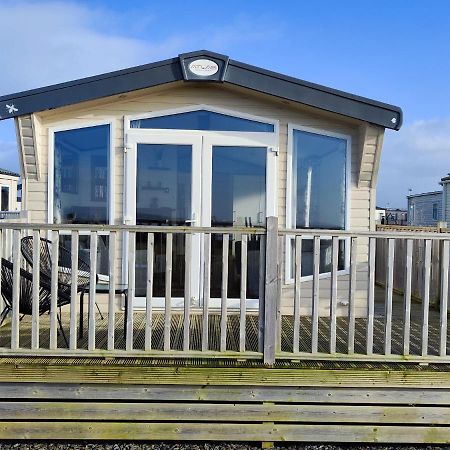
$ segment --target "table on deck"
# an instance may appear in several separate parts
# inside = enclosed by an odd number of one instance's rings
[[[115,294],[124,296],[125,303],[124,326],[124,335],[126,335],[127,322],[128,290],[128,284],[120,284],[115,286]],[[79,330],[79,338],[82,339],[83,335],[84,300],[85,293],[89,294],[90,288],[89,284],[81,290],[80,301],[80,307]],[[99,294],[109,294],[110,288],[109,284],[105,283],[97,283],[95,292]],[[98,310],[98,304],[97,307]]]

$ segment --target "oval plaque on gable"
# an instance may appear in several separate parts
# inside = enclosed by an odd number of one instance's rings
[[[189,63],[188,67],[190,71],[194,74],[198,76],[205,76],[203,77],[211,76],[217,73],[219,69],[219,67],[217,63],[211,60],[205,59],[198,59]]]

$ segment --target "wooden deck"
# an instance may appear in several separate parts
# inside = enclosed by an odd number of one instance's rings
[[[374,353],[383,355],[385,336],[384,290],[378,286],[376,293],[374,328]],[[392,328],[392,355],[402,355],[403,347],[403,297],[394,294]],[[410,356],[421,355],[422,329],[422,304],[413,301],[411,309],[411,323]],[[246,319],[246,354],[242,358],[257,358],[261,357],[258,347],[258,315],[248,315]],[[164,313],[153,313],[151,357],[167,354],[164,350]],[[184,322],[182,312],[178,313],[174,312],[171,318],[171,356],[183,351]],[[439,312],[431,307],[429,313],[428,353],[431,357],[439,355]],[[277,357],[292,358],[293,328],[293,316],[283,316],[281,331],[281,351]],[[240,331],[239,314],[229,314],[227,320],[227,352],[239,353]],[[202,316],[199,312],[193,311],[190,321],[190,350],[201,355]],[[144,352],[145,330],[145,312],[134,312],[133,351]],[[209,352],[220,352],[220,314],[209,314]],[[300,328],[299,348],[302,353],[311,353],[312,331],[311,317],[301,317]],[[360,318],[355,320],[355,355],[364,355],[366,350],[366,339],[367,319]],[[96,317],[96,350],[107,350],[108,315],[104,313],[103,320],[97,312]],[[337,354],[347,355],[348,321],[346,317],[339,317],[337,321]],[[324,357],[329,357],[329,318],[322,316],[319,320],[319,353]],[[115,350],[125,350],[124,313],[115,313]],[[28,350],[31,346],[31,319],[27,315],[20,323],[20,347]],[[40,317],[40,348],[49,349],[49,337],[50,315],[45,315]],[[0,347],[10,347],[10,326],[0,327]],[[78,340],[77,347],[81,350],[88,350],[88,334],[85,328],[83,338]],[[62,335],[58,332],[58,349],[67,347]],[[63,324],[68,336],[69,314],[63,314]],[[447,337],[447,348],[450,348],[450,333]],[[321,359],[320,355],[312,354],[316,358]],[[88,323],[86,314],[84,324]]]
[[[230,441],[274,443],[301,442],[450,443],[450,364],[415,364],[405,360],[396,362],[352,361],[336,358],[321,361],[320,354],[309,360],[292,358],[292,316],[283,317],[281,351],[273,367],[265,366],[258,348],[258,316],[247,316],[247,356],[242,358],[216,358],[200,357],[201,315],[191,314],[191,347],[197,354],[182,352],[183,320],[182,314],[173,314],[171,325],[171,352],[163,352],[164,317],[159,313],[153,315],[152,357],[144,352],[144,313],[134,314],[134,348],[141,352],[141,357],[98,357],[87,351],[85,357],[37,355],[33,357],[6,355],[0,358],[0,439],[55,440],[117,440]],[[384,291],[377,288],[374,351],[384,352]],[[394,296],[392,330],[393,352],[402,353],[402,297]],[[412,303],[411,352],[421,353],[421,303]],[[239,315],[229,315],[228,321],[227,351],[239,349]],[[439,313],[430,308],[429,338],[430,354],[438,352]],[[300,348],[307,353],[311,348],[311,319],[306,317],[301,320]],[[210,315],[210,349],[219,350],[220,315]],[[106,349],[108,317],[97,317],[96,347]],[[365,319],[356,319],[355,351],[365,352]],[[346,352],[347,318],[339,318],[338,323],[338,351]],[[328,352],[328,318],[320,318],[319,350]],[[115,346],[124,350],[123,314],[116,314]],[[24,318],[20,324],[21,346],[30,346],[30,319]],[[48,315],[41,318],[41,346],[48,346]],[[1,328],[1,345],[7,345],[9,325]],[[77,343],[81,349],[87,349],[87,333]],[[60,335],[58,345],[64,348],[65,342]]]

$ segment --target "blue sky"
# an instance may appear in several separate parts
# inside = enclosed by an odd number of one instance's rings
[[[179,53],[203,48],[227,54],[232,58],[311,81],[401,106],[404,112],[404,125],[400,132],[387,131],[378,186],[378,205],[403,206],[408,188],[416,192],[438,190],[438,180],[450,170],[450,2],[443,0],[430,2],[415,0],[379,1],[327,0],[303,1],[232,1],[220,2],[204,1],[188,2],[184,0],[127,2],[92,0],[80,1],[9,1],[0,3],[3,31],[0,43],[0,95],[171,57]],[[17,170],[17,161],[13,122],[0,122],[0,166]]]

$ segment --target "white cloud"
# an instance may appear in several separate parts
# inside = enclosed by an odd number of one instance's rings
[[[0,10],[4,31],[9,37],[8,41],[2,40],[0,56],[0,84],[2,93],[35,87],[63,81],[125,67],[132,65],[150,61],[176,53],[182,41],[178,38],[169,38],[161,42],[149,42],[104,31],[108,23],[113,21],[112,17],[100,10],[91,10],[84,6],[68,2],[45,2],[39,3],[21,2],[10,5],[2,3]]]
[[[417,121],[409,125],[405,125],[398,133],[386,132],[385,142],[378,181],[378,188],[377,203],[382,206],[389,204],[396,207],[406,205],[406,196],[410,187],[416,193],[440,190],[439,180],[450,171],[449,159],[450,151],[450,118],[444,119],[438,119]]]
[[[18,1],[0,3],[0,12],[3,37],[0,43],[0,95],[93,75],[175,56],[179,53],[204,48],[227,53],[244,43],[249,44],[273,40],[278,34],[277,27],[271,26],[269,18],[264,16],[247,17],[230,14],[223,25],[198,27],[195,31],[188,27],[185,31],[169,30],[170,23],[160,23],[153,7],[144,5],[119,13],[103,8],[96,8],[91,5],[65,1]],[[11,160],[4,155],[11,155],[11,138],[13,125],[8,123],[9,129],[2,124],[0,128],[0,167],[18,169],[17,156]],[[159,38],[151,36],[152,27],[157,31],[166,26],[167,34]],[[141,35],[143,30],[150,30],[145,39],[136,37]]]

